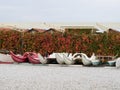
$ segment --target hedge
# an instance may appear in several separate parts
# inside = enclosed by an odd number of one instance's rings
[[[70,53],[82,52],[87,54],[90,55],[94,52],[95,53],[98,55],[114,55],[118,54],[120,57],[120,34],[114,33],[107,33],[95,35],[89,34],[83,34],[85,33],[78,35],[74,35],[66,33],[65,34],[57,33],[52,34],[46,33],[40,34],[42,33],[33,33],[35,34],[27,33],[23,33],[16,31],[0,31],[0,49],[12,50],[13,51],[16,53],[22,53],[30,51],[34,52],[38,52],[42,54],[43,55],[45,55],[46,52],[50,53],[55,52],[72,52]]]

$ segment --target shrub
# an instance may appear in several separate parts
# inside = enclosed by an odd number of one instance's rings
[[[68,33],[63,34],[59,33],[50,34],[46,33],[40,34],[42,33],[36,33],[32,34],[28,33],[22,33],[15,31],[0,31],[0,49],[12,50],[13,51],[17,53],[22,53],[30,51],[39,52],[44,55],[47,51],[48,53],[57,52],[69,52],[73,53],[78,52],[83,52],[89,55],[90,55],[94,52],[98,55],[112,55],[119,54],[120,57],[120,34],[114,34],[114,33],[93,35],[89,34],[85,34],[85,33],[77,35],[68,34]]]

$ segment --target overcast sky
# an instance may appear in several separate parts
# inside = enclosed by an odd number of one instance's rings
[[[0,0],[0,22],[120,22],[120,0]]]

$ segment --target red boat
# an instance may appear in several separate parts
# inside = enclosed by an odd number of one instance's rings
[[[35,64],[40,64],[40,61],[37,54],[32,52],[30,52],[28,56],[28,59],[30,63]]]
[[[23,56],[21,55],[16,55],[11,51],[10,50],[10,54],[12,58],[14,61],[19,63],[26,62],[28,60],[27,55],[30,53],[26,52]]]

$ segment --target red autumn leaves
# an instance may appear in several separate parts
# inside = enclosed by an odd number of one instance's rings
[[[96,54],[105,55],[114,55],[118,53],[120,56],[120,34],[111,34],[113,33],[107,34],[94,35],[88,34],[81,34],[75,35],[64,33],[66,34],[56,33],[51,34],[49,33],[43,33],[45,34],[37,33],[32,34],[28,33],[22,33],[15,31],[8,31],[4,32],[0,31],[0,49],[3,49],[15,51],[16,53],[20,53],[22,48],[23,53],[24,52],[31,51],[39,52],[44,55],[47,51],[48,53],[57,52],[73,52],[71,53],[79,52],[83,52],[89,55],[91,55],[92,52],[95,52]]]

